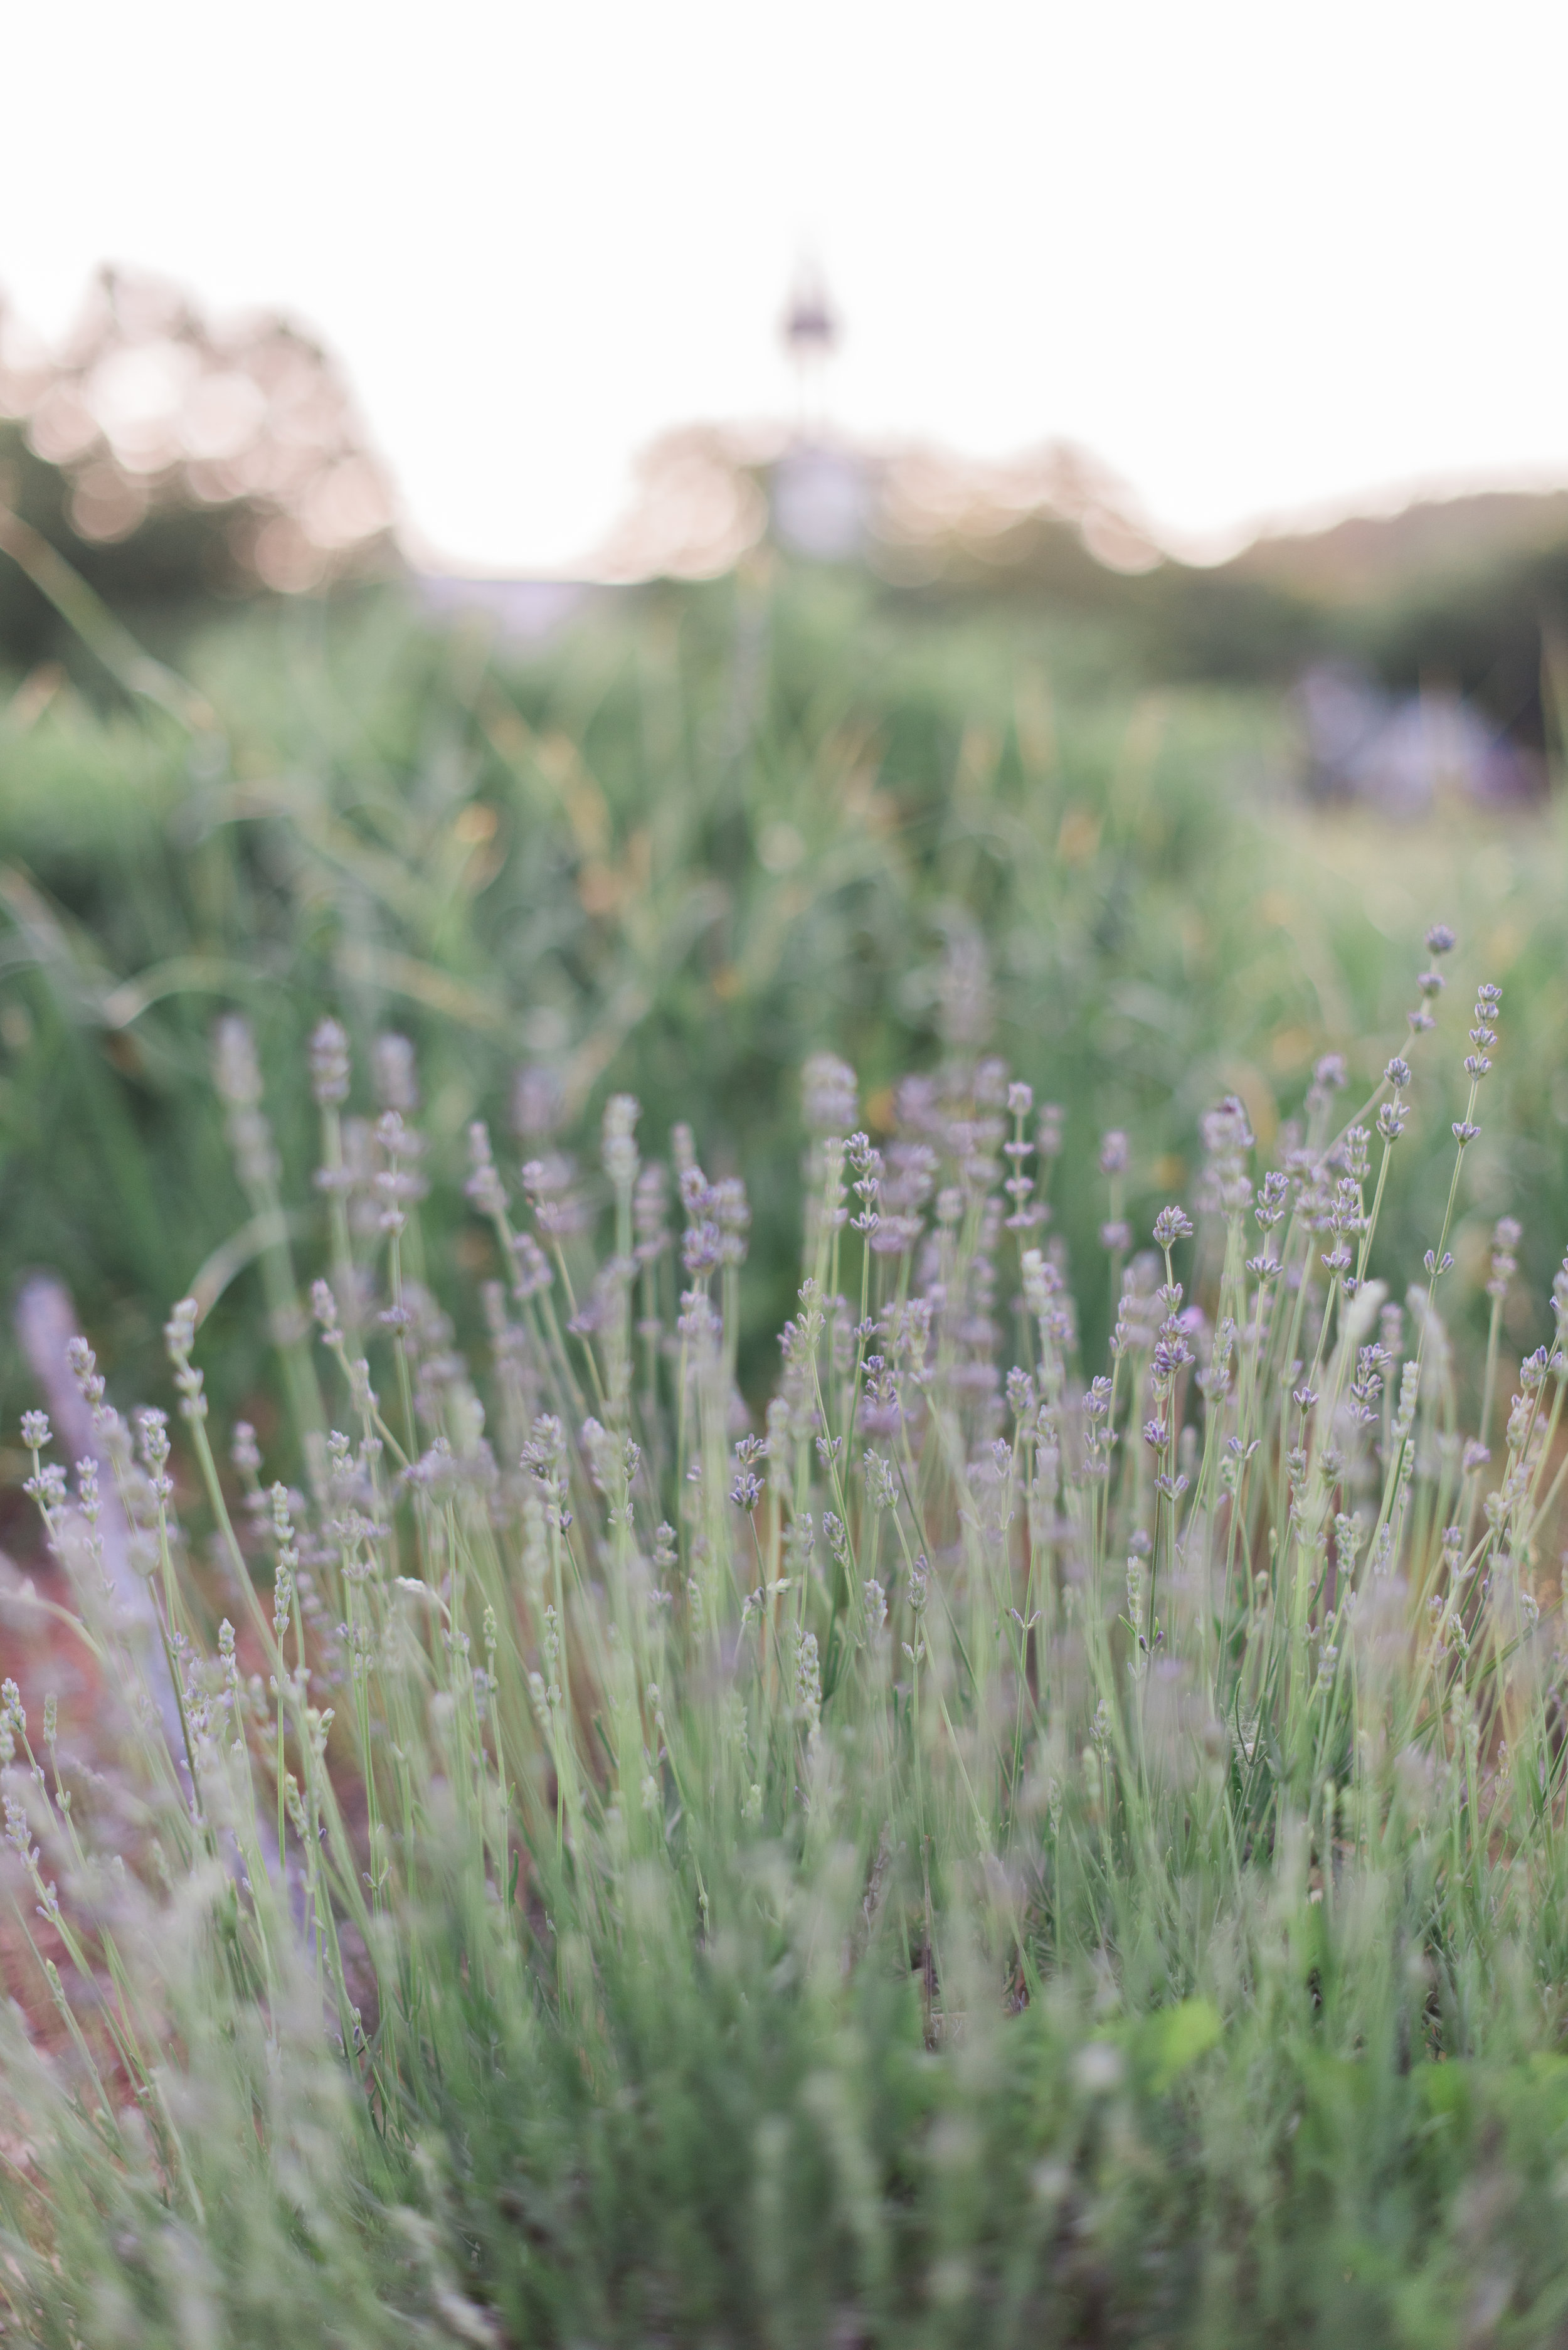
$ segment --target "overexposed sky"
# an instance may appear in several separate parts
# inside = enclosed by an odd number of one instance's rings
[[[0,168],[0,286],[29,324],[57,334],[103,258],[174,276],[211,308],[285,306],[336,348],[402,491],[412,545],[458,567],[542,570],[582,561],[627,503],[636,451],[672,423],[788,413],[794,396],[777,322],[798,255],[815,249],[848,328],[827,400],[844,430],[1001,457],[1061,435],[1083,442],[1125,475],[1168,533],[1210,539],[1258,516],[1365,498],[1392,483],[1495,475],[1568,481],[1568,307],[1563,293],[1568,10],[1560,0],[275,0],[244,8],[202,0],[80,0],[5,9]]]

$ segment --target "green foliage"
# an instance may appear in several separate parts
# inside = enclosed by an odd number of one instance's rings
[[[958,1045],[900,1097],[885,1156],[857,1132],[853,1073],[819,1059],[804,1087],[813,1133],[797,1300],[760,1436],[734,1396],[744,1193],[683,1159],[678,1241],[624,1097],[607,1106],[600,1182],[557,1160],[527,1169],[521,1224],[483,1128],[471,1131],[468,1205],[495,1243],[483,1374],[411,1269],[431,1257],[409,1055],[378,1054],[380,1118],[359,1154],[346,1035],[328,1024],[310,1048],[331,1274],[314,1284],[315,1362],[302,1342],[276,1150],[249,1033],[227,1020],[215,1066],[240,1187],[264,1237],[267,1321],[291,1419],[269,1449],[305,1462],[305,1492],[275,1482],[248,1428],[219,1467],[190,1299],[163,1332],[189,1458],[172,1460],[163,1413],[120,1415],[79,1341],[57,1391],[88,1432],[74,1481],[29,1413],[30,1485],[103,1695],[87,1755],[3,1691],[8,1873],[32,1965],[5,2026],[0,2290],[21,2338],[54,2343],[1215,2344],[1540,2342],[1562,2324],[1568,2287],[1557,2222],[1568,2156],[1561,1615],[1546,1580],[1562,1483],[1568,1268],[1490,1461],[1463,1443],[1454,1351],[1438,1313],[1469,1152],[1450,1148],[1431,1264],[1404,1321],[1385,1309],[1386,1176],[1452,1015],[1347,1118],[1324,1070],[1285,1170],[1258,1172],[1239,1099],[1204,1120],[1203,1228],[1168,1206],[1122,1275],[1107,1376],[1087,1386],[1081,1327],[1033,1214],[1055,1135],[998,1064]],[[1491,1435],[1513,1239],[1496,1238],[1480,1428]],[[1467,1084],[1469,1126],[1497,1080],[1478,1064]],[[1471,1054],[1496,1049],[1481,990]]]
[[[1066,1105],[1064,1228],[1079,1263],[1091,1263],[1104,1205],[1090,1178],[1102,1127],[1131,1130],[1134,1198],[1157,1203],[1212,1098],[1239,1088],[1262,1135],[1296,1109],[1314,1058],[1398,1022],[1405,941],[1441,910],[1521,996],[1527,1024],[1504,1064],[1509,1153],[1485,1143],[1461,1262],[1473,1275],[1494,1215],[1519,1212],[1539,1287],[1563,1201],[1559,818],[1549,811],[1500,825],[1455,811],[1420,832],[1316,819],[1281,798],[1284,722],[1268,699],[1147,691],[1110,636],[1006,615],[940,615],[857,581],[776,568],[704,589],[651,589],[589,613],[537,656],[504,658],[465,633],[431,638],[389,593],[333,608],[253,610],[186,648],[185,665],[218,724],[190,737],[157,713],[97,715],[70,693],[0,735],[0,1199],[14,1261],[68,1267],[85,1319],[135,1379],[156,1361],[157,1301],[231,1268],[238,1209],[206,1083],[210,1024],[225,1003],[247,1010],[282,1101],[319,1006],[335,1007],[363,1051],[380,1027],[405,1029],[422,1049],[433,1163],[452,1173],[472,1114],[505,1132],[517,1066],[546,1065],[574,1124],[617,1087],[635,1087],[655,1131],[685,1116],[753,1189],[759,1274],[743,1355],[754,1380],[785,1307],[798,1193],[792,1074],[818,1045],[844,1052],[863,1074],[874,1129],[897,1073],[936,1057],[983,959],[998,1046],[1043,1097]],[[234,1314],[217,1306],[213,1391],[235,1403],[258,1378],[242,1266]],[[1434,1211],[1397,1180],[1386,1214],[1408,1255]]]
[[[54,1454],[27,1430],[54,1567],[3,1601],[7,1641],[54,1622],[93,1693],[74,1731],[5,1690],[5,2012],[0,2020],[0,2303],[16,2339],[54,2344],[1049,2345],[1538,2344],[1568,2319],[1563,1694],[1555,1574],[1563,1456],[1563,1007],[1558,815],[1404,833],[1306,816],[1272,791],[1282,721],[1266,701],[1147,693],[1104,636],[931,614],[850,581],[778,571],[625,600],[525,660],[422,631],[385,595],[330,610],[254,612],[186,650],[212,723],[14,708],[0,797],[0,1192],[10,1256],[67,1273],[122,1415],[79,1349]],[[1434,911],[1462,933],[1437,1035],[1409,1036],[1411,946]],[[627,1090],[651,1154],[683,1117],[684,1234],[639,1180]],[[1506,990],[1479,1097],[1463,1071],[1461,976]],[[1143,1254],[1157,1210],[1203,1191],[1196,1237]],[[867,1208],[915,1222],[882,1253],[846,1221]],[[1281,1222],[1255,1230],[1255,1187],[1283,1162]],[[128,1410],[134,1395],[180,1407],[179,1443]],[[528,1131],[506,1140],[519,1065],[535,1071]],[[586,1170],[561,1149],[597,1117],[605,1147]],[[1105,1128],[1128,1131],[1126,1170],[1100,1171]]]

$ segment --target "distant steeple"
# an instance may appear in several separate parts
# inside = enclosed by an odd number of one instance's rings
[[[820,424],[822,375],[840,339],[841,322],[827,292],[823,274],[814,259],[806,258],[798,268],[782,323],[783,340],[797,371],[801,428],[809,432]]]
[[[797,270],[781,327],[784,344],[797,371],[799,404],[794,434],[769,470],[770,523],[774,540],[793,552],[820,562],[855,559],[865,547],[875,495],[875,474],[864,455],[828,427],[822,394],[822,378],[840,338],[841,325],[818,265],[806,257]]]

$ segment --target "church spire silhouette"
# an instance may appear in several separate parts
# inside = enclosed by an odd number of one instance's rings
[[[826,365],[841,339],[841,321],[828,294],[824,276],[815,260],[807,258],[798,267],[782,323],[783,340],[796,370],[801,427],[806,431],[820,423],[822,382]]]

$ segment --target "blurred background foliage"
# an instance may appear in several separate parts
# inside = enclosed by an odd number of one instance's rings
[[[1475,701],[1499,730],[1518,743],[1562,754],[1568,636],[1568,494],[1484,493],[1417,503],[1396,514],[1352,518],[1318,532],[1262,537],[1227,561],[1204,567],[1166,558],[1126,573],[1098,563],[1073,527],[1044,512],[1003,519],[980,541],[959,526],[942,541],[929,594],[1089,613],[1116,629],[1149,676],[1289,685],[1310,663],[1349,663],[1396,692],[1440,684]]]
[[[306,1266],[319,1243],[304,1039],[325,1009],[343,1016],[359,1049],[390,1025],[419,1045],[434,1216],[470,1275],[487,1270],[488,1243],[462,1210],[466,1122],[487,1117],[514,1175],[557,1103],[562,1139],[585,1148],[610,1090],[639,1096],[649,1156],[687,1118],[711,1171],[743,1173],[756,1211],[745,1377],[763,1377],[793,1288],[801,1143],[795,1073],[809,1051],[829,1045],[856,1065],[872,1131],[888,1124],[893,1081],[953,1047],[989,1043],[1067,1116],[1054,1210],[1092,1315],[1106,1196],[1095,1162],[1104,1127],[1130,1130],[1138,1218],[1187,1185],[1200,1111],[1234,1089],[1270,1147],[1324,1051],[1346,1053],[1353,1094],[1401,1043],[1426,922],[1440,915],[1461,931],[1455,993],[1485,976],[1504,985],[1504,1045],[1458,1247],[1475,1292],[1491,1221],[1506,1209],[1526,1221],[1525,1268],[1538,1299],[1568,1238],[1563,962],[1563,817],[1555,797],[1502,813],[1454,802],[1416,825],[1311,805],[1293,789],[1292,708],[1272,681],[1171,681],[1114,616],[888,585],[862,567],[808,565],[760,547],[726,579],[601,595],[532,650],[506,645],[482,619],[435,629],[396,583],[191,614],[173,651],[202,719],[190,725],[99,675],[91,689],[18,662],[0,704],[0,1192],[11,1267],[58,1266],[127,1391],[161,1392],[161,1310],[202,1274],[213,1393],[265,1412],[244,1306],[255,1272],[208,1072],[212,1022],[235,1005],[256,1024]],[[1462,1004],[1450,996],[1444,1034],[1422,1041],[1417,1100],[1433,1125],[1457,1115]],[[1430,1239],[1441,1201],[1397,1180],[1381,1253],[1404,1277]],[[6,1353],[3,1409],[19,1406],[26,1380]]]
[[[177,640],[194,617],[263,593],[300,591],[394,571],[392,485],[369,442],[339,368],[321,345],[286,317],[264,312],[214,324],[182,291],[155,277],[106,268],[99,274],[69,338],[57,351],[39,346],[0,305],[0,650],[10,663],[56,663],[90,689],[97,680],[78,629],[39,588],[38,544],[67,560],[78,584],[135,626],[140,641],[156,651]]]
[[[872,1132],[887,1128],[898,1076],[987,1045],[1067,1114],[1054,1210],[1094,1319],[1103,1128],[1130,1130],[1137,1214],[1183,1190],[1201,1110],[1234,1089],[1270,1149],[1324,1052],[1345,1053],[1353,1091],[1402,1040],[1424,926],[1440,915],[1465,939],[1455,986],[1505,985],[1504,1049],[1458,1245],[1474,1289],[1491,1219],[1519,1213],[1536,1295],[1568,1238],[1559,693],[1568,635],[1568,497],[1479,496],[1268,542],[1207,570],[1158,556],[1092,462],[1066,450],[996,481],[919,453],[893,465],[796,443],[766,456],[718,432],[688,432],[649,460],[639,559],[683,513],[720,516],[714,577],[588,592],[545,638],[519,643],[503,603],[442,620],[392,551],[390,493],[329,358],[280,317],[215,328],[166,286],[106,273],[67,348],[48,358],[0,335],[0,1194],[11,1268],[58,1267],[108,1361],[154,1390],[161,1307],[201,1280],[213,1392],[265,1409],[244,1310],[254,1253],[208,1078],[213,1020],[237,1004],[257,1025],[306,1264],[317,1244],[304,1039],[326,1009],[344,1018],[360,1051],[389,1025],[420,1046],[435,1213],[479,1274],[489,1244],[462,1211],[465,1124],[485,1116],[514,1168],[552,1128],[580,1148],[610,1090],[639,1095],[649,1155],[687,1118],[712,1172],[743,1173],[756,1211],[744,1374],[758,1378],[792,1293],[799,1159],[797,1068],[825,1045],[856,1065]],[[1325,800],[1296,681],[1323,663],[1353,664],[1362,723],[1399,734],[1399,691],[1447,681],[1481,733],[1519,748],[1527,793],[1498,806],[1438,785],[1417,821]],[[880,517],[849,560],[807,561],[780,542],[782,468]],[[1389,1264],[1417,1263],[1438,1203],[1397,1174],[1384,1229]],[[1438,1125],[1455,1114],[1457,1016],[1422,1068],[1417,1098]],[[8,1329],[0,1341],[0,1409],[24,1399]]]

